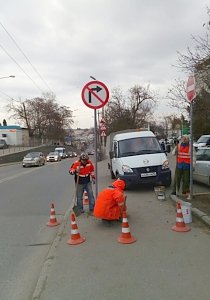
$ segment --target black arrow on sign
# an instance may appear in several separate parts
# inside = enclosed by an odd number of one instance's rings
[[[99,86],[95,86],[97,87],[91,88],[92,91],[96,91],[97,93],[103,89]],[[91,94],[92,94],[89,90],[89,103],[91,103]]]

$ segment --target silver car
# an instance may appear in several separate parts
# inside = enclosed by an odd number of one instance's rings
[[[196,157],[193,168],[193,180],[208,185],[210,185],[210,147],[206,147],[199,148],[196,153]]]
[[[53,152],[50,152],[46,157],[47,162],[56,162],[61,161],[61,157],[59,153],[60,152],[55,152],[57,151]]]
[[[210,146],[210,135],[203,135],[197,140],[198,141],[193,143],[194,148],[196,151],[200,148],[207,146]]]
[[[27,154],[23,159],[22,163],[23,167],[38,166],[46,165],[45,164],[45,157],[43,153],[41,152],[31,152]]]

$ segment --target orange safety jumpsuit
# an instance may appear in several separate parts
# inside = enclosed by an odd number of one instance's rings
[[[71,172],[75,172],[75,176],[79,175],[79,184],[84,184],[88,182],[90,182],[90,177],[95,180],[94,167],[91,160],[88,160],[87,164],[83,165],[80,160],[76,160],[71,166],[69,170]],[[76,182],[76,177],[75,180]],[[78,173],[80,174],[77,174]]]
[[[122,217],[122,212],[125,208],[125,197],[123,189],[125,188],[125,184],[124,181],[120,180],[116,180],[111,186],[107,188],[100,192],[97,198],[94,209],[93,215],[97,218],[99,218],[107,220],[118,220]]]

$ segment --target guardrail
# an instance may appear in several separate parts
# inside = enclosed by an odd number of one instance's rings
[[[2,156],[6,155],[20,152],[32,149],[35,147],[18,146],[10,146],[9,148],[5,149],[0,149],[0,156]],[[42,145],[38,146],[36,146],[36,148],[39,147],[44,146]]]

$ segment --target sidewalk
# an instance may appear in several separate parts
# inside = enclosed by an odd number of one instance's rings
[[[150,202],[144,199],[144,204],[137,201],[132,204],[139,206],[139,212],[135,215],[136,208],[132,211],[129,221],[134,236],[137,237],[137,242],[131,245],[120,245],[115,239],[113,242],[113,236],[119,236],[121,229],[120,225],[111,228],[107,228],[99,225],[97,220],[87,215],[83,215],[77,219],[77,223],[81,237],[85,237],[86,241],[80,245],[76,246],[67,245],[67,241],[70,236],[70,224],[69,220],[70,208],[66,213],[45,261],[31,300],[39,299],[43,300],[52,299],[86,299],[90,300],[107,299],[139,299],[139,292],[149,294],[151,299],[164,299],[155,294],[150,294],[150,290],[143,290],[153,284],[153,289],[160,294],[165,293],[158,287],[165,283],[163,290],[169,291],[167,289],[175,275],[179,274],[178,283],[185,279],[185,286],[189,292],[189,287],[192,281],[197,279],[197,284],[202,288],[196,293],[200,295],[202,289],[203,279],[196,278],[198,273],[194,272],[189,275],[192,265],[196,261],[197,253],[196,245],[199,243],[204,244],[209,240],[207,235],[196,236],[196,232],[200,230],[195,228],[188,235],[180,234],[173,234],[170,228],[175,219],[174,209],[169,207],[166,201],[152,201],[151,207]],[[188,258],[178,263],[179,268],[178,272],[175,266],[178,257]],[[173,290],[171,299],[176,299],[176,287],[172,284],[171,289]],[[188,292],[181,299],[191,299],[192,293]],[[172,196],[172,200],[176,202],[179,198]],[[135,287],[132,294],[129,295],[130,291]],[[189,258],[188,255],[189,247],[191,249]],[[153,247],[155,247],[156,254],[154,255]],[[150,274],[150,279],[144,278]],[[153,217],[155,212],[157,213],[156,218]],[[177,243],[180,247],[174,247]],[[202,299],[207,299],[206,295]],[[101,236],[99,240],[99,232]],[[128,278],[132,274],[131,279]],[[113,295],[116,290],[115,297]]]

